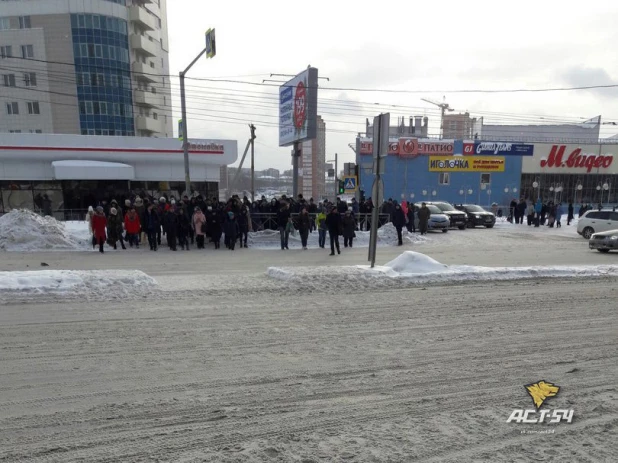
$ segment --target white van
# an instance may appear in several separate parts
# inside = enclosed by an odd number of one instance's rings
[[[577,233],[581,235],[586,239],[590,239],[593,233],[602,232],[618,229],[618,213],[610,210],[592,210],[587,212],[579,219],[578,224]]]

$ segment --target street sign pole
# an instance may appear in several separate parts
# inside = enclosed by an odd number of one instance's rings
[[[186,110],[185,87],[185,78],[186,74],[199,59],[205,54],[210,58],[215,56],[216,52],[215,43],[214,29],[209,29],[206,34],[206,46],[189,65],[185,70],[179,73],[180,83],[181,104],[182,124],[182,137],[184,157],[185,183],[185,194],[191,197],[190,169],[189,164],[189,142],[187,132],[187,117]]]
[[[390,121],[390,113],[385,113],[374,118],[373,129],[373,146],[374,168],[375,178],[372,190],[372,198],[374,202],[374,207],[372,213],[372,219],[370,235],[369,252],[368,258],[371,264],[371,268],[374,268],[376,258],[378,225],[379,215],[379,199],[381,187],[381,175],[384,171],[384,163],[388,154]]]

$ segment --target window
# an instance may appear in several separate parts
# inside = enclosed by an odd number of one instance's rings
[[[10,29],[10,18],[8,17],[1,17],[0,20],[0,30],[6,30]]]
[[[158,115],[157,113],[153,113],[153,118],[154,120],[158,120]]]
[[[108,113],[108,106],[107,102],[100,102],[100,113],[103,115],[107,115]]]
[[[10,115],[18,115],[19,113],[19,109],[18,102],[12,102],[6,104],[7,110],[7,114]]]
[[[86,107],[84,102],[80,102],[79,105],[80,110],[80,114],[84,115],[85,113],[86,115]]]
[[[102,47],[102,45],[95,45],[95,56],[98,58],[102,58],[103,54]]]
[[[78,27],[81,28],[85,28],[85,16],[83,15],[78,15]]]
[[[95,115],[99,115],[100,113],[100,107],[99,102],[95,102],[97,101],[93,102],[93,110]]]
[[[5,59],[5,58],[9,58],[13,56],[12,53],[12,47],[10,46],[0,46],[0,58]]]
[[[482,174],[481,175],[481,184],[490,184],[491,176],[492,175],[488,173],[484,173]]]
[[[28,102],[27,104],[28,110],[28,114],[35,115],[39,115],[40,113],[40,111],[39,102]]]
[[[23,16],[19,17],[19,28],[22,29],[30,29],[31,27],[31,20],[30,16]]]
[[[22,133],[22,131],[18,129],[16,130],[9,130],[9,133]]]
[[[85,104],[86,110],[86,114],[88,115],[92,115],[93,113],[93,106],[91,101],[86,101]]]
[[[450,183],[450,173],[448,172],[440,172],[439,175],[439,184],[442,185],[449,185]]]
[[[88,45],[83,43],[81,44],[80,45],[80,56],[84,58],[87,57],[88,57]]]
[[[22,58],[34,58],[33,45],[22,45],[21,48]]]
[[[30,128],[29,133],[38,133],[38,134],[42,133],[42,130],[38,129],[31,129]]]
[[[5,87],[14,87],[16,86],[15,75],[13,74],[7,74],[3,75],[3,82]]]
[[[30,72],[24,74],[24,83],[26,87],[35,87],[37,86],[36,73]]]

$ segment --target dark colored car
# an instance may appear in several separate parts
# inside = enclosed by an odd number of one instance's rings
[[[487,228],[491,228],[495,225],[496,219],[495,215],[492,213],[487,211],[483,208],[481,206],[468,204],[464,204],[460,205],[454,205],[457,209],[466,213],[467,215],[467,226],[473,228],[477,226],[483,226]]]
[[[618,250],[618,230],[610,230],[610,231],[595,233],[591,236],[589,243],[589,249],[596,249],[600,252],[606,253],[612,250]]]
[[[456,227],[463,231],[467,226],[467,220],[466,215],[449,203],[442,201],[434,201],[432,202],[426,202],[426,204],[430,204],[435,206],[441,210],[450,220],[450,227],[454,229]]]

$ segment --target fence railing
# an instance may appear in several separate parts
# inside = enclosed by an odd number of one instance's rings
[[[268,230],[274,230],[278,229],[277,213],[252,213],[251,218],[253,231]],[[59,221],[84,221],[87,213],[87,209],[62,209],[52,211],[52,216]],[[355,214],[354,216],[357,222],[359,230],[365,231],[370,229],[372,214]],[[380,227],[389,222],[390,218],[389,214],[379,214],[378,219],[378,226]],[[309,214],[312,224],[315,224],[317,214]],[[291,214],[293,219],[297,218],[300,214],[295,213]],[[43,215],[42,210],[34,210],[38,214]],[[0,216],[9,212],[8,211],[0,212]]]

